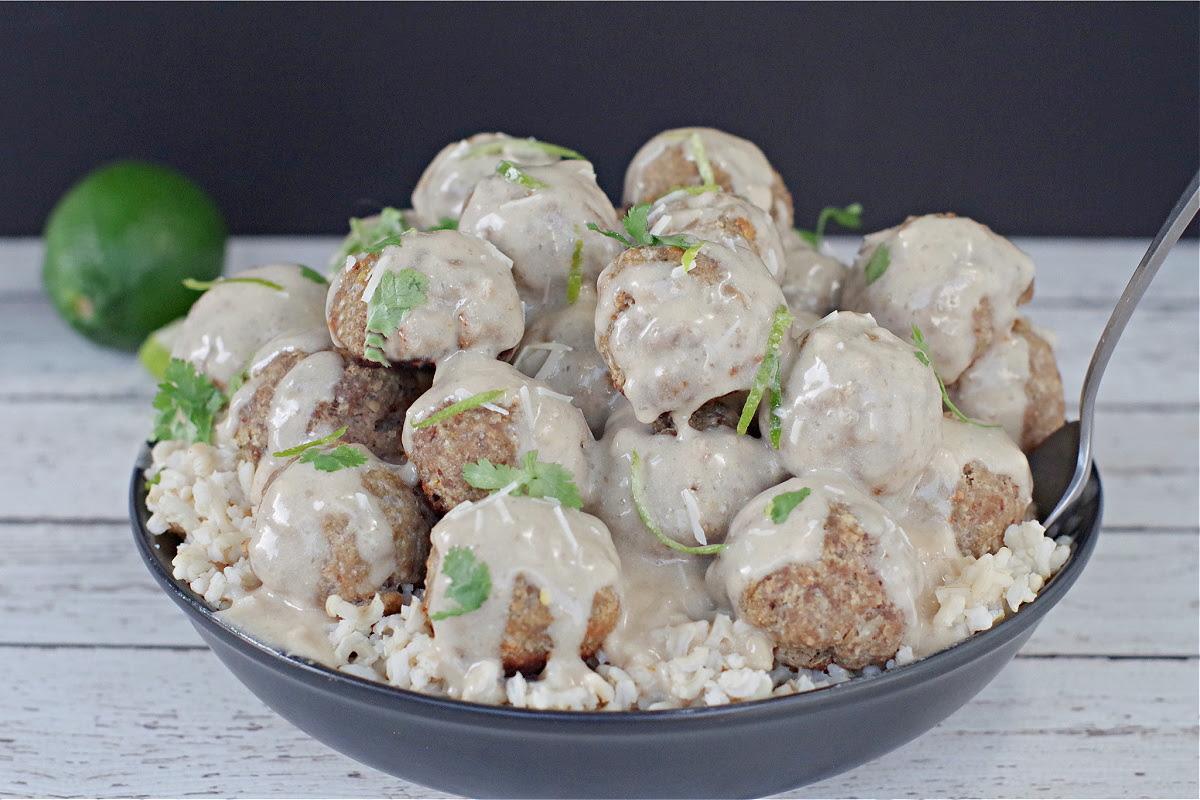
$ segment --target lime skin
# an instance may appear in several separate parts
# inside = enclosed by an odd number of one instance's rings
[[[44,233],[45,253],[42,281],[55,308],[74,329],[101,345],[133,351],[155,330],[184,315],[201,293],[182,286],[183,279],[191,277],[207,282],[222,272],[227,234],[222,216],[214,201],[186,176],[160,165],[139,161],[119,161],[104,166],[86,176],[63,196],[48,218]]]

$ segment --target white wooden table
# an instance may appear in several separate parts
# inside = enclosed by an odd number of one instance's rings
[[[0,238],[0,666],[0,797],[48,796],[427,797],[433,793],[358,764],[304,735],[264,707],[216,661],[175,606],[156,587],[133,550],[126,510],[126,489],[135,450],[148,433],[153,383],[133,357],[96,348],[61,324],[40,292],[40,242]],[[1093,559],[1069,597],[1049,615],[1025,650],[977,698],[930,733],[871,764],[788,796],[1198,796],[1198,351],[1198,246],[1190,241],[1174,251],[1120,344],[1100,395],[1097,456],[1106,488],[1105,526]],[[1056,330],[1069,407],[1073,406],[1091,348],[1146,243],[1138,241],[1017,240],[1038,263],[1037,296],[1029,310],[1036,322]],[[253,238],[232,243],[229,270],[282,259],[323,266],[335,243],[329,238]],[[839,252],[853,251],[853,240],[836,240]]]

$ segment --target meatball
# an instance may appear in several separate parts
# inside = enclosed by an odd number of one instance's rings
[[[432,377],[428,369],[370,367],[359,364],[335,351],[323,351],[303,358],[276,383],[269,405],[257,405],[242,419],[238,414],[237,426],[244,427],[246,439],[260,450],[261,457],[255,479],[255,487],[261,487],[286,460],[271,455],[329,435],[346,426],[345,441],[363,444],[380,459],[401,464],[406,461],[401,435],[404,417],[411,403],[431,385]]]
[[[977,358],[1011,329],[1018,305],[1032,298],[1034,271],[1033,261],[1008,241],[977,222],[950,214],[909,217],[901,226],[867,236],[847,277],[843,300],[844,309],[872,314],[880,325],[907,340],[914,325],[920,327],[940,375],[950,385]],[[880,248],[887,248],[886,270],[877,275],[881,259],[875,261],[869,285],[866,268]]]
[[[360,254],[335,276],[329,292],[326,314],[332,340],[364,363],[435,363],[460,350],[478,350],[492,357],[517,345],[524,330],[524,313],[511,275],[511,261],[487,242],[454,230],[405,233],[402,246],[388,245],[378,254]]]
[[[951,399],[964,414],[983,421],[1001,424],[1008,436],[1026,452],[1031,451],[1065,423],[1065,404],[1062,382],[1050,343],[1025,319],[1017,318],[1009,335],[996,342],[961,374],[958,380],[947,389]]]
[[[416,226],[425,229],[436,226],[444,219],[459,221],[467,198],[480,180],[493,174],[501,161],[507,160],[521,166],[536,166],[550,164],[559,160],[559,156],[547,151],[536,140],[514,138],[502,133],[479,133],[465,140],[453,143],[443,148],[426,168],[413,191],[411,199]]]
[[[733,519],[726,547],[709,569],[710,584],[727,597],[740,618],[762,629],[775,639],[777,660],[794,668],[823,669],[833,664],[852,670],[886,663],[903,644],[916,619],[916,598],[919,591],[919,560],[906,535],[885,509],[840,475],[819,472],[792,479],[753,498]],[[782,517],[779,505],[804,489],[811,492]]]
[[[913,348],[879,326],[867,315],[836,311],[802,334],[788,373],[783,376],[783,390],[778,414],[782,428],[780,455],[785,466],[796,476],[810,469],[836,470],[859,482],[873,494],[907,494],[941,443],[942,402],[940,389],[932,369],[916,360]],[[769,403],[760,405],[760,426],[768,426]]]
[[[663,196],[654,202],[647,216],[651,232],[658,235],[688,234],[700,240],[719,242],[728,246],[748,248],[761,258],[768,271],[778,282],[784,266],[785,250],[779,234],[767,213],[743,198],[724,191],[710,191],[694,194],[684,191],[676,191]]]
[[[219,283],[200,297],[192,307],[180,329],[171,356],[193,363],[198,372],[207,375],[220,389],[225,389],[231,379],[243,370],[252,356],[266,343],[285,333],[301,333],[320,328],[328,285],[318,274],[299,265],[280,264],[254,268],[232,276],[237,279]],[[241,279],[265,281],[279,288]]]
[[[846,278],[847,266],[834,257],[817,251],[793,229],[782,233],[784,252],[784,267],[776,278],[781,286],[791,313],[807,312],[821,317],[836,309],[840,303],[843,285]]]
[[[434,515],[418,489],[407,481],[404,468],[378,460],[362,445],[342,445],[367,460],[363,464],[328,471],[316,468],[317,462],[295,458],[275,476],[265,491],[255,515],[255,529],[248,548],[251,567],[268,591],[299,607],[324,610],[326,599],[333,594],[355,603],[367,603],[379,592],[390,610],[399,610],[401,585],[418,583],[423,579]],[[334,448],[327,446],[320,451],[327,456]]]
[[[580,659],[592,656],[619,622],[622,590],[619,560],[608,530],[599,519],[551,500],[501,494],[477,503],[464,503],[445,516],[433,529],[425,602],[439,649],[465,672],[479,660],[498,660],[504,672],[539,673],[551,657],[576,669],[587,669]],[[456,589],[469,577],[491,590],[476,604],[466,602]],[[455,682],[453,674],[449,683],[453,694]]]
[[[617,388],[629,399],[640,422],[649,423],[665,412],[676,412],[685,418],[710,399],[751,387],[765,353],[776,311],[785,305],[782,293],[758,257],[751,252],[709,242],[701,247],[688,271],[682,266],[683,248],[645,245],[627,250],[602,272],[598,282],[599,299],[595,315],[597,349],[605,360]]]
[[[677,431],[668,415],[652,424],[639,423],[628,403],[622,403],[614,412],[596,449],[598,480],[604,482],[597,492],[597,513],[611,528],[623,553],[646,554],[659,559],[671,557],[673,552],[643,525],[634,503],[631,483],[632,453],[637,451],[647,509],[662,533],[677,543],[691,547],[724,542],[730,521],[749,499],[786,476],[774,452],[765,441],[735,432],[739,408],[732,402],[713,401],[705,405],[692,416],[683,432]]]
[[[448,510],[465,501],[482,499],[488,492],[470,485],[463,475],[463,467],[485,458],[495,465],[520,466],[522,455],[537,450],[537,461],[560,464],[570,472],[585,498],[590,492],[590,473],[583,449],[592,438],[581,410],[573,406],[569,397],[558,394],[543,383],[527,378],[509,364],[466,351],[450,358],[438,367],[432,387],[413,403],[406,416],[403,431],[404,450],[412,460],[430,502],[440,511]],[[421,424],[433,415],[458,402],[491,391],[503,392],[492,401],[466,409],[430,425]]]
[[[598,275],[623,248],[621,243],[587,227],[591,223],[606,231],[618,228],[617,215],[605,193],[597,185],[592,164],[581,160],[564,160],[547,166],[522,168],[526,175],[543,184],[533,189],[496,173],[479,181],[463,209],[459,230],[490,242],[513,261],[512,274],[529,314],[564,306],[568,303],[568,281],[574,267],[580,271],[582,284],[593,288]]]
[[[562,309],[539,316],[526,326],[525,334],[513,363],[521,372],[544,383],[555,391],[572,397],[572,403],[581,409],[594,436],[600,436],[619,394],[613,384],[606,365],[596,348],[594,330],[596,293],[584,289],[577,302]]]
[[[625,177],[623,202],[626,206],[653,201],[677,188],[702,185],[704,181],[700,174],[693,136],[698,137],[712,169],[714,181],[724,190],[743,197],[769,214],[780,231],[793,226],[792,198],[782,179],[756,145],[744,139],[710,128],[682,128],[662,132],[651,139],[636,153],[627,170]]]
[[[1002,546],[1004,533],[1010,525],[1023,521],[1031,500],[1032,480],[1028,463],[1018,448],[1001,430],[964,423],[948,413],[942,421],[943,444],[925,470],[912,497],[904,521],[905,528],[914,537],[921,530],[950,531],[960,553],[973,557],[996,551]]]

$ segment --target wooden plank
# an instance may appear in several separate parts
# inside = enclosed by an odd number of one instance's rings
[[[199,646],[201,642],[181,611],[160,591],[136,554],[127,524],[90,525],[41,523],[0,525],[0,644],[38,644],[174,646]],[[1195,530],[1159,533],[1104,531],[1091,562],[1063,602],[1047,618],[1022,653],[1033,655],[1159,656],[1197,656],[1198,554]]]
[[[9,446],[0,449],[0,486],[6,487],[0,518],[76,518],[125,519],[125,486],[139,442],[150,433],[153,414],[148,397],[99,401],[60,399],[0,403],[6,430],[11,431]],[[1097,419],[1097,459],[1107,480],[1106,522],[1111,526],[1196,527],[1197,523],[1197,421],[1194,409],[1158,412],[1102,410]]]
[[[231,797],[434,796],[429,790],[387,776],[351,761],[305,736],[262,706],[206,652],[6,649],[0,649],[0,665],[8,679],[0,686],[0,770],[7,777],[0,796],[176,796],[206,794]],[[1013,663],[977,698],[936,729],[899,750],[849,773],[787,796],[1196,796],[1197,661],[1022,659]]]

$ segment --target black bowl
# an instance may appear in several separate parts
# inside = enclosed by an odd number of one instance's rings
[[[134,470],[130,494],[132,524],[138,549],[155,579],[181,608],[216,655],[264,703],[311,736],[361,762],[398,777],[447,792],[480,797],[749,797],[778,793],[846,771],[894,749],[925,732],[969,701],[1008,663],[1079,576],[1094,549],[1100,526],[1102,493],[1096,470],[1081,500],[1051,532],[1075,537],[1072,556],[1031,602],[1012,617],[948,649],[903,667],[803,694],[717,707],[660,711],[598,712],[532,711],[437,698],[354,677],[266,646],[217,620],[205,601],[172,577],[171,560],[178,539],[148,533],[143,470],[150,461],[147,447]]]

